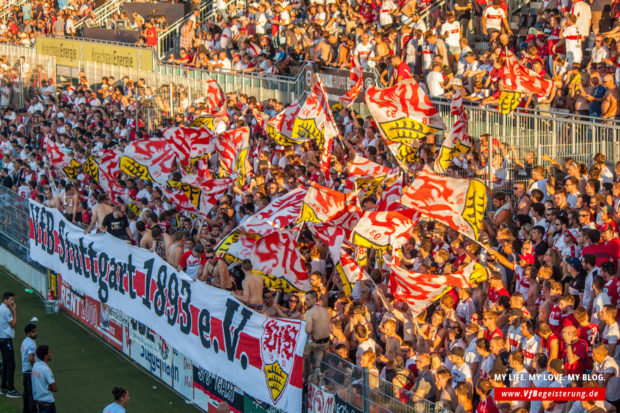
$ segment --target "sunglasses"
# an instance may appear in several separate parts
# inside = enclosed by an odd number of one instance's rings
[[[206,256],[206,259],[212,259],[216,256]]]

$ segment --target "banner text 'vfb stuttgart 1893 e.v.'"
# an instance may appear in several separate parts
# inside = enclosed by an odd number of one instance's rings
[[[30,258],[60,274],[75,289],[121,311],[157,332],[173,347],[190,358],[194,364],[243,388],[246,393],[285,411],[300,411],[302,404],[302,365],[303,349],[307,338],[303,321],[268,318],[250,310],[226,291],[192,280],[187,274],[177,271],[154,253],[132,246],[108,234],[84,234],[83,230],[66,220],[60,212],[30,201]]]

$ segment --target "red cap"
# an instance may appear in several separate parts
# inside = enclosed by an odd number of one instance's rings
[[[535,261],[535,259],[533,255],[528,253],[528,254],[523,255],[519,255],[521,259],[530,265],[533,265]]]

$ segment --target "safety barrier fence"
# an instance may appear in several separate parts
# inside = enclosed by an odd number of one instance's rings
[[[556,160],[569,156],[588,165],[596,153],[602,152],[612,161],[620,156],[620,122],[595,118],[564,112],[518,111],[503,116],[495,108],[467,105],[466,109],[469,115],[469,134],[476,137],[486,132],[501,142],[514,147],[521,158],[529,152],[533,152],[540,161],[545,154]],[[205,97],[206,89],[203,79],[209,76],[215,79],[226,92],[237,92],[256,97],[260,102],[272,98],[285,103],[303,99],[312,82],[312,68],[304,65],[295,77],[273,76],[246,73],[212,72],[154,62],[152,72],[121,66],[82,61],[74,74],[84,74],[91,85],[97,84],[103,76],[114,76],[117,80],[127,76],[135,81],[142,78],[151,92],[145,91],[142,96],[152,119],[174,117]],[[36,85],[42,72],[54,79],[56,69],[55,58],[36,54],[34,48],[6,44],[0,46],[0,54],[6,56],[9,64],[22,75],[18,77],[24,84],[23,88],[17,88],[14,96],[19,99],[16,103],[23,102]],[[332,104],[336,102],[349,86],[347,70],[329,69],[320,73]],[[447,101],[433,100],[445,121],[448,131],[454,120]],[[365,74],[365,88],[375,82],[374,74]],[[364,103],[355,105],[355,109],[367,115]],[[155,126],[159,122],[151,122]]]
[[[269,412],[279,411],[251,397],[233,383],[224,380],[192,364],[192,361],[174,349],[173,343],[165,343],[154,331],[130,318],[118,309],[107,309],[108,317],[105,322],[97,317],[92,318],[74,311],[76,306],[65,306],[66,296],[71,295],[70,300],[80,299],[84,301],[78,308],[84,308],[96,315],[102,312],[101,304],[94,298],[81,296],[62,280],[61,275],[51,273],[29,259],[29,200],[0,185],[0,247],[17,259],[31,265],[40,272],[42,277],[48,277],[46,291],[51,289],[54,296],[59,297],[60,306],[69,314],[83,323],[102,339],[135,361],[199,408],[208,410],[225,400],[236,412]],[[451,413],[441,405],[424,400],[417,400],[413,394],[401,388],[408,378],[408,370],[402,367],[386,376],[394,378],[389,382],[321,348],[309,344],[306,348],[304,360],[304,405],[301,411],[333,411],[321,409],[331,403],[337,412],[356,412],[401,413],[409,412],[424,413]]]
[[[81,30],[85,27],[102,27],[106,25],[106,21],[116,12],[120,12],[122,0],[109,0],[94,10],[94,18],[91,23],[89,20],[90,16],[86,16],[78,21],[75,26],[77,32],[81,34]]]

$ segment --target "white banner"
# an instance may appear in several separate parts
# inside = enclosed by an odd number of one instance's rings
[[[313,413],[333,413],[334,409],[335,399],[335,395],[326,391],[319,387],[314,384],[310,384],[308,388],[307,407],[308,412]]]
[[[30,258],[60,274],[71,287],[111,307],[122,310],[125,314],[155,331],[173,348],[190,358],[194,364],[242,388],[250,395],[285,411],[299,412],[302,406],[302,356],[307,337],[304,322],[269,318],[253,311],[231,296],[229,292],[198,282],[193,282],[187,274],[177,271],[155,254],[128,244],[108,234],[84,234],[83,230],[67,221],[59,212],[30,201]]]

